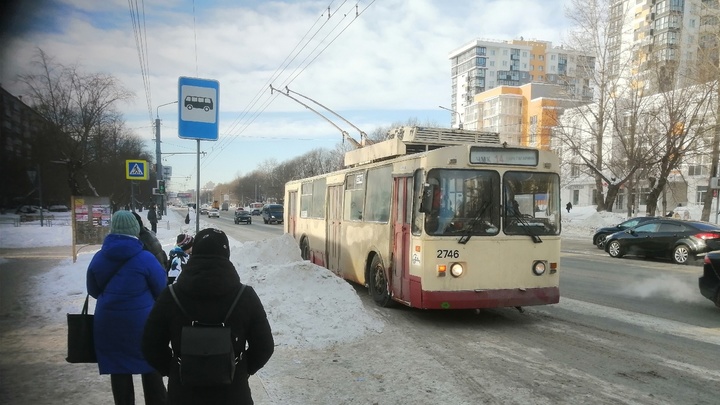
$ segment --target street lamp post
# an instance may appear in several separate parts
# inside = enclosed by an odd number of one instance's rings
[[[164,180],[163,175],[163,170],[161,156],[161,129],[159,115],[159,107],[175,104],[179,101],[172,101],[174,102],[165,103],[157,106],[156,111],[155,129],[156,135],[156,161],[157,179],[161,181]],[[162,215],[166,215],[166,205],[164,199],[164,193],[160,197],[160,203],[161,211]]]
[[[38,192],[39,205],[40,209],[40,222],[42,228],[44,225],[43,210],[42,189],[41,174],[39,165],[34,166],[36,167],[31,168],[27,171],[33,185]]]
[[[458,115],[458,129],[463,129],[463,127],[461,115],[460,113],[452,109],[441,106],[437,106],[440,108],[449,111]]]

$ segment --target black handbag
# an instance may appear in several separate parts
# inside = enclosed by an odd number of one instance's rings
[[[86,297],[81,314],[67,314],[68,336],[68,353],[65,361],[71,363],[97,363],[97,359],[95,351],[93,327],[94,315],[88,313],[89,293]]]

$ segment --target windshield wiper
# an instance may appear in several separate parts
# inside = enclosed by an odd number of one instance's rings
[[[525,234],[531,237],[534,243],[542,243],[541,237],[533,232],[532,231],[529,223],[516,212],[512,212],[512,218],[516,219],[522,226],[521,228],[526,230]],[[506,217],[507,219],[507,214]]]
[[[486,210],[490,205],[490,201],[486,201],[479,207],[476,213],[466,229],[465,234],[462,235],[458,241],[459,244],[465,244],[469,241],[471,237],[476,224],[481,220],[482,216]]]

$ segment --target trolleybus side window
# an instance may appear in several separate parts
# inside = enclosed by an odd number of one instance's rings
[[[303,183],[301,186],[300,209],[300,216],[303,218],[317,218],[321,219],[325,217],[325,207],[326,179],[321,177],[320,179],[316,179],[311,182]]]
[[[346,176],[346,183],[344,203],[344,220],[358,221],[363,219],[365,182],[365,171],[359,171],[357,172],[351,173]]]
[[[421,212],[424,200],[424,170],[419,169],[414,172],[413,187],[413,194],[416,198],[413,198],[413,210],[412,226],[411,230],[413,235],[420,235],[423,228],[423,216]]]
[[[392,166],[388,165],[374,168],[368,170],[367,177],[365,206],[363,220],[369,222],[380,222],[387,223],[389,219],[392,188]]]

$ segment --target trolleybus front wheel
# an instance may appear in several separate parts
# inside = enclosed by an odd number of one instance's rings
[[[372,260],[368,279],[369,291],[376,304],[382,307],[386,307],[391,306],[392,302],[393,302],[390,295],[387,274],[384,266],[380,257],[376,255]]]

